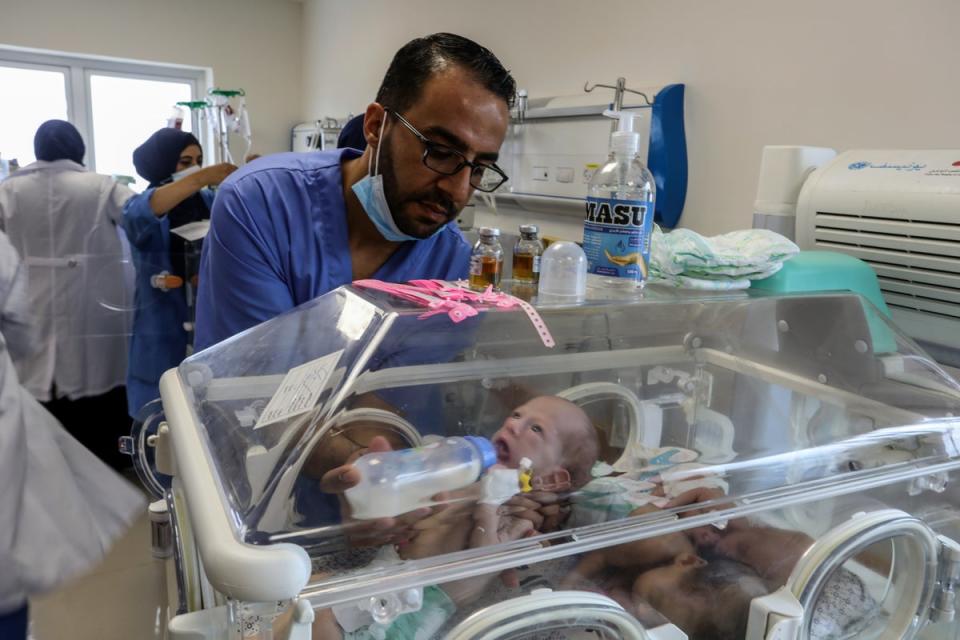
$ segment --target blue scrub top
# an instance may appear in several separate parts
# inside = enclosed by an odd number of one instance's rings
[[[157,217],[150,206],[150,199],[155,189],[151,188],[125,202],[123,213],[123,226],[129,241],[136,271],[135,304],[132,335],[130,339],[127,378],[128,413],[133,418],[146,403],[160,397],[158,383],[161,376],[167,369],[178,366],[186,356],[188,337],[183,325],[188,319],[186,300],[182,289],[162,291],[152,286],[150,280],[153,275],[166,271],[172,272],[170,257],[170,224],[167,216]],[[206,188],[200,191],[206,206],[210,208],[214,200],[214,193]]]
[[[332,151],[276,154],[262,158],[233,173],[221,186],[211,214],[211,229],[205,241],[201,260],[197,306],[195,345],[198,351],[352,281],[352,263],[348,245],[347,213],[343,192],[341,161],[361,155],[351,148]],[[372,277],[385,281],[400,282],[421,278],[457,279],[468,277],[470,247],[455,224],[448,225],[431,238],[403,243]]]

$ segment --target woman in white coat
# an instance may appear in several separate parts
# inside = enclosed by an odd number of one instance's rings
[[[143,495],[115,474],[62,429],[55,419],[20,384],[9,354],[15,349],[24,355],[30,354],[30,324],[20,259],[5,235],[0,232],[0,638],[13,640],[26,638],[27,598],[48,591],[94,567],[101,561],[110,545],[125,531],[144,506]]]
[[[115,469],[127,466],[130,459],[117,451],[117,437],[129,432],[124,385],[132,314],[132,268],[124,234],[119,231],[123,205],[134,193],[109,177],[90,172],[82,165],[85,147],[79,132],[68,122],[52,119],[39,127],[34,142],[37,161],[16,172],[0,184],[0,228],[6,232],[28,269],[29,305],[37,320],[40,348],[34,358],[14,360],[22,383],[74,436]]]

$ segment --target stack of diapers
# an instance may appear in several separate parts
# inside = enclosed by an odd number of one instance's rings
[[[751,280],[767,278],[780,270],[784,261],[799,252],[798,246],[782,235],[765,229],[752,229],[733,232],[709,238],[700,235],[688,229],[677,229],[665,234],[659,227],[655,227],[652,237],[649,269],[650,281],[677,287],[713,290],[735,290],[749,288]]]

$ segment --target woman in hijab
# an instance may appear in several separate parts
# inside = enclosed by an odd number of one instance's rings
[[[36,321],[31,326],[38,349],[29,357],[18,357],[20,337],[6,335],[22,385],[54,415],[70,433],[108,464],[118,469],[130,465],[130,458],[118,452],[117,438],[131,431],[124,388],[127,365],[127,344],[131,328],[132,272],[128,268],[126,240],[120,228],[123,205],[134,193],[108,176],[92,173],[83,166],[86,145],[74,125],[58,119],[42,123],[34,137],[35,161],[0,183],[0,225],[23,260],[27,275],[28,305]]]
[[[135,169],[149,184],[148,189],[128,201],[124,208],[123,225],[132,246],[136,273],[135,308],[127,377],[128,412],[133,418],[145,404],[159,397],[158,382],[163,372],[178,365],[187,355],[188,333],[184,325],[189,320],[185,288],[187,250],[184,239],[170,231],[189,223],[209,219],[214,194],[207,187],[217,185],[238,168],[228,162],[202,168],[202,148],[193,134],[166,127],[156,132],[133,152]]]

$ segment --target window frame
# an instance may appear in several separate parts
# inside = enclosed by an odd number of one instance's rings
[[[78,129],[86,144],[86,163],[92,171],[97,171],[91,100],[90,79],[92,75],[105,75],[135,79],[188,83],[191,87],[191,100],[202,100],[207,94],[207,88],[214,87],[212,68],[185,65],[149,62],[18,47],[0,44],[0,66],[53,71],[64,73],[68,120]],[[208,131],[199,131],[199,117],[191,110],[192,128],[205,147],[209,146]]]

